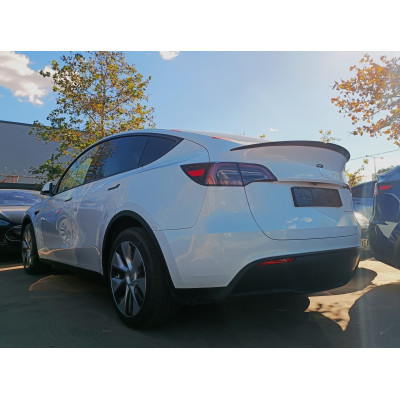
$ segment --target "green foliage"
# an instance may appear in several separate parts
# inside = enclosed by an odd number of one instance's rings
[[[44,78],[53,80],[53,91],[56,96],[56,108],[48,115],[49,127],[35,121],[30,133],[46,143],[55,141],[59,144],[55,153],[43,164],[36,168],[31,168],[31,172],[36,175],[46,175],[48,180],[53,180],[59,177],[70,161],[74,158],[84,149],[100,139],[119,132],[148,127],[154,127],[153,118],[154,109],[143,104],[148,101],[148,97],[145,93],[151,77],[144,80],[142,75],[136,71],[135,65],[126,63],[124,52],[88,52],[85,56],[79,53],[61,57],[61,63],[52,60],[51,71],[39,71]]]

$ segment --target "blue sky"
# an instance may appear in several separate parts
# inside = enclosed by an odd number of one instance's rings
[[[145,77],[151,75],[152,79],[148,88],[149,104],[155,108],[155,121],[158,128],[190,129],[243,134],[254,137],[265,133],[268,140],[319,140],[318,129],[333,130],[333,136],[340,139],[339,144],[347,148],[353,158],[399,149],[384,138],[355,137],[349,134],[352,126],[350,120],[342,116],[329,99],[337,94],[331,88],[335,80],[350,77],[349,67],[359,61],[365,52],[271,51],[245,52],[199,51],[184,51],[167,54],[154,51],[127,52],[127,60],[136,65],[138,71]],[[29,123],[35,120],[46,123],[46,117],[55,105],[54,97],[49,87],[43,86],[44,79],[37,75],[37,71],[49,65],[53,59],[59,59],[62,52],[45,51],[41,52],[28,51],[16,53],[0,52],[0,120]],[[377,168],[400,163],[400,151],[381,155],[385,159],[376,159]],[[381,55],[400,57],[400,52],[369,52],[376,59]],[[348,170],[354,170],[361,165],[362,160],[349,161]],[[365,180],[369,179],[373,169],[373,159],[365,171]],[[7,55],[11,55],[13,63],[3,61]]]

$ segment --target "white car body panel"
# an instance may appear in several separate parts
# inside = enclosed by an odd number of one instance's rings
[[[43,259],[65,263],[103,273],[103,242],[110,221],[121,212],[130,211],[140,215],[154,234],[164,256],[174,288],[202,288],[227,286],[242,268],[253,261],[265,258],[360,247],[360,229],[352,211],[351,194],[343,178],[343,171],[346,161],[345,155],[327,148],[300,146],[290,147],[284,146],[264,147],[231,151],[235,146],[268,143],[262,139],[215,133],[202,133],[187,131],[141,130],[140,134],[152,133],[174,135],[184,139],[164,156],[145,166],[92,182],[50,197],[29,210],[28,214],[34,225],[39,255]],[[243,187],[225,187],[205,186],[195,183],[181,170],[181,165],[209,162],[235,162],[261,164],[268,168],[277,178],[277,182],[255,182]],[[339,190],[343,207],[294,207],[291,191],[292,186],[331,188]],[[64,234],[56,236],[62,215]],[[44,223],[53,223],[53,227],[42,228]]]
[[[249,209],[244,191],[242,187],[233,188],[217,187],[208,189],[201,213],[196,224],[193,228],[182,230],[165,230],[156,234],[170,270],[171,277],[176,288],[190,288],[216,286],[226,286],[239,271],[244,266],[257,259],[269,257],[317,252],[323,249],[327,251],[342,248],[350,248],[360,246],[360,230],[356,221],[356,225],[349,235],[345,235],[340,231],[338,237],[332,237],[301,240],[274,240],[266,236],[257,225]]]

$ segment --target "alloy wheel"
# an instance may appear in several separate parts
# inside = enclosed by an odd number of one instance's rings
[[[32,245],[33,247],[31,233],[29,228],[25,228],[23,235],[22,246],[22,252],[23,264],[25,268],[29,267],[31,263],[32,255]]]
[[[114,300],[120,310],[124,315],[129,317],[134,316],[142,309],[146,293],[146,270],[142,256],[138,248],[130,241],[123,241],[118,246],[113,254],[110,269],[110,273],[111,289]]]

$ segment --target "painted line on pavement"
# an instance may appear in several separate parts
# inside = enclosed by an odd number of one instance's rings
[[[5,271],[14,270],[21,269],[25,268],[22,266],[16,266],[12,267],[2,268],[0,266],[0,272]]]

